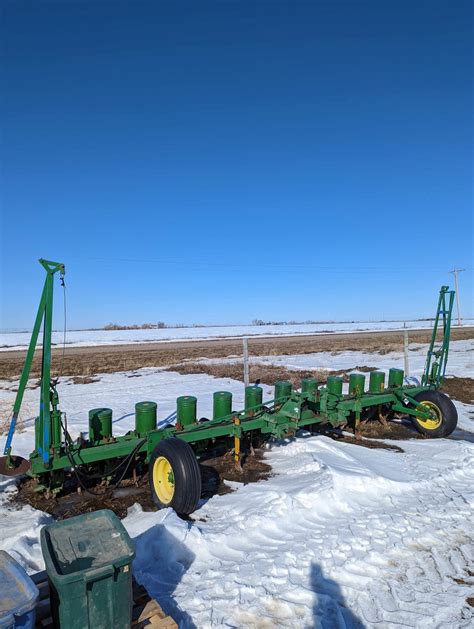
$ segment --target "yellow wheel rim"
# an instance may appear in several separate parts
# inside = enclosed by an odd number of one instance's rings
[[[160,502],[164,504],[168,504],[171,502],[174,495],[175,487],[173,471],[170,463],[165,457],[161,456],[155,460],[153,468],[153,484],[155,492]]]
[[[424,401],[419,404],[418,410],[419,409],[424,411],[427,410],[431,413],[429,418],[416,417],[417,421],[424,429],[429,430],[435,430],[441,425],[443,418],[441,411],[437,405],[432,402],[428,401]]]

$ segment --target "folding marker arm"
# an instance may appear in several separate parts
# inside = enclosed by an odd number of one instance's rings
[[[451,328],[451,318],[454,300],[455,291],[450,291],[448,286],[442,286],[440,292],[430,345],[428,350],[422,382],[422,386],[430,386],[437,389],[441,387],[443,383],[447,364],[449,348]],[[435,349],[437,333],[441,324],[442,338],[438,349]]]

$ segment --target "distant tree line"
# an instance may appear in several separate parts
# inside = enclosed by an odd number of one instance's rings
[[[115,323],[109,323],[102,328],[105,330],[126,330],[149,329],[162,329],[168,327],[165,323],[160,321],[156,323],[148,323],[128,325],[123,325]]]
[[[292,325],[315,324],[320,324],[335,323],[335,321],[317,320],[312,320],[298,321],[294,320],[284,321],[276,321],[270,320],[266,321],[259,319],[253,319],[251,324],[255,326],[274,325]],[[355,323],[355,321],[346,321],[342,323]]]
[[[129,330],[152,329],[179,328],[188,328],[209,327],[201,324],[192,324],[188,325],[184,324],[167,324],[164,322],[160,321],[156,323],[149,323],[126,325],[114,323],[109,323],[104,326],[103,329],[108,331],[113,330]]]
[[[197,323],[189,324],[178,323],[176,324],[167,324],[161,320],[156,323],[148,323],[128,325],[113,323],[109,323],[102,328],[105,330],[138,330],[174,328],[195,328],[218,327],[233,327],[231,324],[226,326],[198,324]],[[250,325],[255,326],[264,326],[269,325],[278,326],[293,325],[316,324],[332,324],[337,322],[333,320],[315,320],[295,321],[296,320],[283,321],[265,320],[254,318]],[[415,321],[431,321],[433,318],[420,318]],[[336,323],[355,323],[358,321],[339,321]],[[404,319],[389,320],[383,319],[380,321],[398,321]],[[238,326],[243,324],[234,324]]]

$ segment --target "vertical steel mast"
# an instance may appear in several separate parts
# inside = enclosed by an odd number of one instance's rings
[[[46,271],[46,277],[30,341],[15,400],[3,457],[0,458],[0,473],[10,475],[22,473],[29,468],[29,463],[21,457],[11,455],[12,441],[29,375],[40,330],[43,323],[43,334],[39,423],[42,428],[41,447],[41,455],[45,465],[49,466],[52,430],[51,421],[51,348],[54,275],[59,271],[62,282],[65,274],[65,268],[63,264],[42,259],[39,261]]]
[[[441,387],[443,383],[447,364],[450,340],[451,328],[451,320],[455,291],[450,291],[448,286],[442,286],[440,292],[436,314],[432,332],[431,342],[428,349],[425,367],[421,382],[423,386],[429,386],[437,389]],[[436,348],[438,328],[441,327],[441,334],[442,334],[438,348]]]

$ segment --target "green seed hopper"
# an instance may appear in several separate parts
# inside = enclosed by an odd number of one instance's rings
[[[240,467],[242,452],[251,447],[254,436],[282,438],[294,435],[300,429],[316,430],[323,426],[351,428],[360,437],[360,423],[374,417],[383,422],[399,416],[410,417],[417,429],[427,437],[439,438],[449,435],[457,425],[457,412],[451,400],[439,390],[443,382],[447,363],[454,292],[446,286],[441,287],[424,373],[419,384],[405,384],[404,370],[391,368],[387,380],[383,371],[373,371],[368,375],[357,373],[350,374],[348,392],[344,394],[342,377],[329,376],[324,387],[313,378],[302,379],[300,389],[294,389],[289,381],[275,382],[273,399],[263,401],[263,389],[258,386],[245,387],[245,409],[234,410],[231,392],[221,391],[214,393],[212,419],[197,417],[197,398],[186,394],[177,399],[176,424],[157,429],[157,404],[148,400],[135,404],[135,429],[122,436],[113,435],[112,410],[107,408],[92,409],[89,413],[89,434],[73,441],[69,434],[65,415],[60,409],[56,381],[51,378],[51,349],[53,282],[56,272],[64,285],[64,264],[40,260],[46,271],[46,278],[14,406],[4,454],[0,461],[0,473],[10,475],[27,473],[36,478],[40,487],[49,491],[61,491],[67,478],[73,476],[85,490],[90,490],[90,483],[101,479],[109,482],[119,475],[119,483],[129,471],[148,472],[151,493],[157,506],[172,506],[179,513],[188,514],[195,510],[201,494],[201,478],[198,460],[218,445],[233,452],[236,465]],[[40,329],[43,323],[42,372],[40,392],[40,412],[35,424],[35,448],[28,461],[11,453],[12,440]]]

